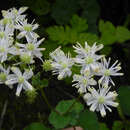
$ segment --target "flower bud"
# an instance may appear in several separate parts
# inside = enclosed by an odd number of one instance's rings
[[[51,60],[46,60],[44,61],[42,66],[45,71],[50,71],[52,69]]]
[[[27,102],[32,103],[34,102],[37,95],[36,89],[32,89],[34,90],[27,90],[26,93],[27,98]]]

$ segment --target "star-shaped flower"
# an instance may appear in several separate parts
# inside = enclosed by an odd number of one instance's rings
[[[115,62],[111,67],[110,64],[111,59],[109,58],[108,62],[104,57],[101,61],[102,61],[100,65],[100,70],[97,74],[98,76],[102,76],[99,81],[99,83],[105,84],[108,85],[109,83],[113,83],[111,84],[115,85],[111,78],[111,76],[122,76],[123,74],[124,73],[120,73],[117,71],[121,70],[121,66],[120,65],[122,64],[118,63],[118,60],[116,61]]]
[[[116,99],[117,95],[117,93],[115,91],[111,92],[109,91],[110,87],[106,86],[105,86],[101,88],[99,88],[99,90],[94,89],[96,88],[91,88],[89,89],[90,93],[86,93],[84,96],[84,99],[87,104],[87,105],[91,106],[90,109],[92,111],[96,111],[94,110],[99,111],[100,111],[101,116],[103,117],[107,114],[106,113],[105,109],[107,109],[111,112],[112,111],[109,106],[117,107],[118,105],[118,103],[114,101]]]
[[[52,58],[51,63],[51,65],[53,70],[53,74],[58,74],[58,79],[60,80],[64,78],[64,77],[71,76],[71,72],[72,74],[71,69],[71,68],[74,63],[73,59],[71,58],[69,52],[66,56],[64,53],[60,48],[60,47],[58,48],[54,51],[51,53],[50,54],[51,60]]]
[[[10,80],[9,78],[5,83],[7,85],[12,85],[18,83],[16,93],[17,96],[19,96],[22,90],[23,89],[27,91],[28,90],[32,91],[33,89],[32,85],[27,81],[33,76],[33,74],[32,70],[26,70],[22,75],[22,73],[19,68],[15,67],[12,67],[11,70],[12,70],[14,74],[10,76]]]

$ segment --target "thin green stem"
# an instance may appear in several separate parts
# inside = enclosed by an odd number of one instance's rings
[[[121,108],[119,99],[117,97],[117,102],[118,100],[119,104],[117,108],[118,113],[120,117],[123,121],[126,121],[126,119],[123,113]]]
[[[52,107],[47,98],[45,94],[43,89],[39,89],[41,90],[41,94],[44,100],[48,106],[49,109],[55,111],[58,115],[62,115],[62,114]]]

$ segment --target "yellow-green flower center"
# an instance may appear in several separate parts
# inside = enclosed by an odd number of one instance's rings
[[[62,63],[62,66],[64,69],[67,68],[67,64],[66,63]]]
[[[52,69],[52,65],[50,60],[45,60],[47,61],[44,61],[42,66],[45,71],[48,71]]]
[[[89,57],[87,57],[85,61],[86,61],[86,64],[90,64],[93,63],[93,58]]]
[[[20,83],[23,83],[24,81],[24,79],[21,75],[18,79],[19,84]]]
[[[82,81],[85,86],[87,84],[87,80],[86,79],[82,79],[84,80]]]
[[[29,64],[31,61],[31,57],[27,54],[26,53],[21,56],[21,60],[25,63]]]
[[[4,32],[0,32],[0,37],[1,39],[5,37],[5,33]]]
[[[104,97],[102,96],[101,95],[98,99],[98,103],[101,104],[103,104],[105,101]]]
[[[88,47],[86,48],[85,49],[87,53],[90,51],[90,47]]]
[[[106,76],[110,76],[110,70],[108,69],[106,69],[104,75]]]
[[[30,43],[27,44],[27,48],[29,51],[33,51],[34,49],[34,44]]]
[[[6,25],[7,24],[11,24],[12,20],[9,18],[4,18],[3,20],[3,24]]]
[[[0,47],[0,51],[1,53],[5,52],[5,48],[4,47]]]
[[[24,30],[28,32],[32,31],[32,26],[29,24],[24,26]]]
[[[1,81],[5,81],[7,76],[6,75],[6,74],[2,72],[1,74],[0,72],[0,77]]]

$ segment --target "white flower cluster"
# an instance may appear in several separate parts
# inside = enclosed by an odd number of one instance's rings
[[[50,54],[51,59],[49,61],[45,61],[44,67],[48,70],[52,69],[53,74],[57,74],[58,76],[57,78],[60,80],[68,76],[69,78],[72,74],[71,69],[73,65],[81,66],[80,74],[74,74],[72,82],[76,82],[72,85],[78,89],[78,93],[82,94],[85,101],[90,107],[90,111],[100,111],[101,115],[103,116],[107,115],[105,109],[111,110],[109,106],[117,107],[119,103],[115,102],[117,94],[115,91],[110,91],[110,85],[115,85],[110,76],[120,76],[124,74],[119,73],[120,68],[120,64],[117,60],[113,65],[110,66],[111,58],[107,61],[104,55],[97,55],[96,52],[102,49],[104,45],[97,45],[94,42],[93,46],[89,46],[85,41],[85,48],[79,43],[72,47],[76,50],[74,50],[77,54],[76,58],[71,58],[70,52],[66,55],[61,49],[61,47],[58,48]],[[26,91],[31,91],[35,89],[32,86],[28,81],[33,75],[33,71],[30,66],[35,62],[34,58],[39,58],[43,63],[41,50],[42,52],[46,48],[39,48],[40,44],[44,41],[45,38],[39,39],[39,35],[35,32],[39,25],[33,22],[29,24],[26,15],[22,14],[27,10],[27,7],[23,7],[18,10],[16,8],[12,8],[6,11],[2,11],[3,19],[0,20],[0,84],[4,84],[8,86],[11,90],[15,84],[17,84],[16,95],[19,96],[23,88]],[[95,77],[99,77],[98,81],[95,80]],[[99,85],[98,89],[93,87]],[[20,66],[25,65],[27,66],[25,68]],[[24,71],[22,74],[21,70]]]
[[[71,58],[69,53],[67,56],[66,56],[59,46],[54,52],[50,53],[51,60],[52,60],[51,64],[53,69],[54,74],[58,74],[58,79],[62,79],[66,77],[67,76],[71,76],[71,66],[75,64],[81,67],[80,74],[74,74],[73,77],[73,81],[71,82],[76,82],[71,86],[75,86],[78,90],[78,93],[83,95],[83,97],[86,103],[90,106],[90,110],[93,111],[100,111],[101,115],[101,116],[105,117],[106,113],[105,109],[112,110],[108,107],[110,106],[117,107],[119,103],[115,102],[115,101],[117,94],[114,90],[114,92],[109,91],[111,87],[109,86],[111,85],[115,85],[111,78],[111,76],[120,76],[124,74],[122,73],[117,72],[121,69],[120,64],[117,60],[113,65],[110,66],[110,61],[111,61],[110,57],[108,61],[106,60],[104,55],[97,55],[96,52],[102,49],[103,45],[102,44],[98,45],[97,46],[94,42],[93,46],[89,46],[86,41],[85,43],[85,47],[83,47],[80,43],[76,43],[78,44],[72,47],[76,50],[74,50],[77,54],[76,58]],[[97,90],[96,91],[96,87],[94,88],[95,84],[99,86]],[[97,81],[93,78],[98,77],[96,78],[97,80],[99,76],[99,80]]]
[[[0,84],[5,84],[11,88],[13,88],[14,84],[17,84],[16,95],[19,96],[22,89],[31,91],[35,89],[32,86],[28,81],[33,75],[33,70],[32,72],[31,66],[34,62],[34,58],[39,58],[42,62],[42,55],[41,51],[45,50],[45,48],[39,48],[40,44],[43,42],[44,38],[43,37],[40,41],[39,39],[39,35],[38,34],[34,32],[38,27],[38,24],[30,23],[28,23],[28,21],[26,17],[27,16],[23,14],[28,8],[26,7],[21,7],[20,9],[12,8],[6,11],[4,9],[2,12],[3,19],[0,20]],[[25,64],[27,68],[22,68],[23,71],[24,69],[24,73],[22,75],[21,69],[21,64]]]

